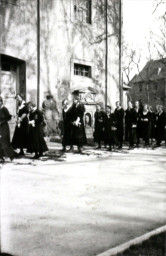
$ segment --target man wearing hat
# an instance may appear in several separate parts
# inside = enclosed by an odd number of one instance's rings
[[[82,147],[85,143],[86,145],[86,137],[84,123],[83,119],[84,115],[85,109],[84,105],[80,103],[79,98],[79,91],[74,91],[73,94],[73,104],[70,111],[71,121],[71,144],[73,145],[77,145],[79,154],[80,153],[82,153]]]

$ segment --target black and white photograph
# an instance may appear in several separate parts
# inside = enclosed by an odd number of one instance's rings
[[[0,0],[0,203],[0,256],[166,256],[166,0]]]

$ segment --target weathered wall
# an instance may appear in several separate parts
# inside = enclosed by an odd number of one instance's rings
[[[14,57],[26,61],[26,84],[27,100],[36,100],[37,78],[37,54],[36,31],[36,2],[38,1],[32,0],[31,1],[25,0],[19,1],[15,4],[3,4],[0,6],[1,28],[1,42],[0,53]]]
[[[61,110],[61,103],[64,98],[68,97],[73,90],[83,88],[91,87],[97,89],[98,93],[95,101],[104,102],[105,98],[105,11],[104,0],[92,1],[92,24],[87,24],[74,20],[74,0],[51,0],[49,1],[41,1],[40,12],[41,18],[40,29],[40,57],[41,61],[40,66],[40,107],[48,91],[52,94],[57,102],[58,109]],[[1,40],[1,53],[15,57],[20,59],[26,61],[26,82],[27,100],[37,100],[37,5],[37,1],[33,0],[21,0],[19,5],[6,5],[0,12],[2,23],[1,31],[4,31]],[[108,0],[108,93],[108,103],[114,107],[115,101],[119,99],[119,52],[118,41],[119,25],[118,0]],[[74,75],[74,62],[92,66],[92,78],[77,76]]]
[[[77,21],[74,18],[74,5],[73,0],[59,0],[57,1],[52,1],[46,5],[41,14],[42,19],[41,26],[41,103],[44,99],[44,95],[50,91],[58,103],[58,108],[61,109],[61,101],[70,94],[73,90],[82,88],[84,89],[90,87],[97,89],[98,93],[96,100],[104,103],[105,85],[105,25],[104,0],[92,1],[92,24],[88,24]],[[110,4],[114,9],[108,8],[113,11],[108,13],[108,94],[108,104],[114,105],[115,101],[119,99],[119,90],[118,86],[119,82],[119,65],[118,32],[118,7],[115,0],[109,0]],[[85,64],[92,66],[92,78],[74,76],[74,62]]]

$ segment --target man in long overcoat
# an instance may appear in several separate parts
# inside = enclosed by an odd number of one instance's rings
[[[71,130],[71,145],[77,145],[79,154],[80,153],[82,153],[82,148],[85,143],[86,145],[86,137],[84,124],[84,120],[83,120],[85,109],[84,105],[80,103],[78,94],[74,92],[73,97],[74,95],[73,104],[70,110],[70,114]]]
[[[117,133],[118,149],[122,149],[123,140],[124,132],[124,110],[121,106],[119,101],[117,101],[116,104],[115,115],[117,122],[117,130],[116,134]]]

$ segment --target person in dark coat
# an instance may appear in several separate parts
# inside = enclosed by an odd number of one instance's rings
[[[153,141],[155,140],[155,112],[153,110],[152,106],[149,106],[150,121],[150,145],[153,145]]]
[[[160,147],[162,141],[166,141],[165,134],[166,125],[166,121],[165,112],[163,111],[163,107],[164,106],[160,105],[159,104],[158,111],[159,109],[158,116],[156,123],[156,134],[157,146]]]
[[[118,149],[122,149],[123,142],[124,130],[124,110],[121,106],[119,101],[117,101],[116,104],[115,115],[117,123],[117,132],[116,130],[117,135]]]
[[[82,153],[82,148],[85,143],[86,145],[86,137],[84,123],[83,119],[84,115],[85,109],[84,105],[79,102],[79,98],[78,94],[73,94],[74,96],[73,105],[71,106],[70,113],[71,134],[71,148],[73,145],[77,145],[79,154],[80,153]]]
[[[161,105],[156,105],[156,108],[154,116],[155,117],[154,122],[155,129],[154,130],[156,143],[157,146],[157,124],[159,113],[159,106]]]
[[[44,139],[43,132],[43,123],[44,119],[43,117],[43,113],[37,109],[35,104],[31,102],[29,102],[27,106],[29,110],[29,127],[28,146],[28,152],[33,153],[35,153],[34,159],[38,159],[43,153],[44,152],[48,151],[48,148]]]
[[[104,141],[105,143],[105,130],[104,132],[105,126],[105,122],[106,114],[102,109],[101,111],[101,106],[102,105],[98,104],[96,106],[96,111],[94,115],[95,122],[94,125],[94,141],[98,143],[98,145],[97,149],[100,149],[101,147],[101,142]]]
[[[5,160],[4,157],[9,157],[12,161],[15,156],[16,155],[10,143],[10,132],[8,122],[11,118],[11,116],[8,110],[4,105],[3,107],[3,100],[1,96],[0,99],[0,161],[2,164]]]
[[[63,148],[62,151],[66,152],[66,146],[70,145],[70,151],[73,147],[72,148],[71,135],[71,125],[72,127],[71,120],[71,110],[70,112],[71,108],[70,107],[67,99],[65,99],[64,101],[63,99],[62,105],[63,111],[62,109],[63,121],[63,130],[62,134],[63,132],[62,144]]]
[[[28,120],[27,113],[28,115],[28,110],[26,104],[24,100],[24,96],[21,94],[17,94],[16,99],[18,101],[17,118],[16,125],[12,141],[12,145],[14,149],[20,149],[19,155],[22,156],[24,155],[24,150],[22,149],[26,148],[27,150],[28,140],[28,135],[29,129]]]
[[[136,145],[136,135],[137,119],[137,114],[134,108],[133,109],[133,105],[131,101],[128,102],[128,107],[126,111],[125,112],[125,127],[128,143],[129,141],[129,149],[133,149],[134,145],[135,143]]]
[[[148,109],[148,105],[146,104],[144,104],[143,109],[143,111],[141,115],[140,116],[140,127],[142,135],[142,137],[145,143],[145,146],[149,147],[147,146],[149,146],[150,132],[151,118],[151,114]]]
[[[105,136],[106,144],[110,145],[109,146],[109,150],[112,151],[112,146],[113,148],[116,144],[117,142],[116,136],[117,126],[117,121],[115,113],[111,113],[111,107],[109,106],[108,105],[106,109],[105,126]]]
[[[140,107],[140,103],[139,101],[135,101],[134,109],[135,109],[137,115],[136,134],[136,143],[137,147],[139,147],[141,135],[141,128],[140,117],[142,114],[142,107]]]

